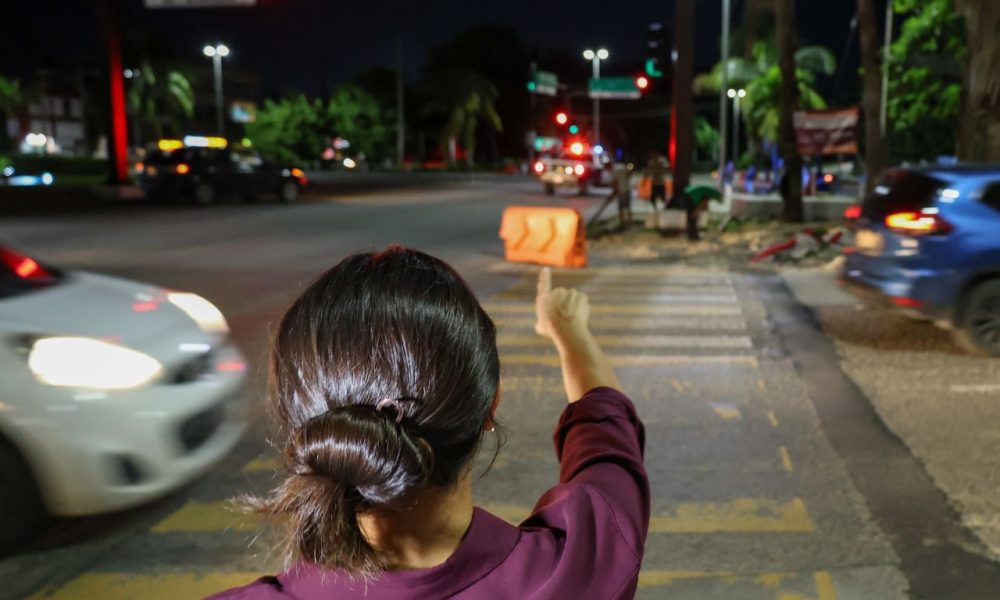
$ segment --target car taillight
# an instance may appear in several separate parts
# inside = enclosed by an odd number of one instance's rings
[[[585,167],[582,165],[577,165],[574,167],[574,171],[576,175],[581,176],[585,173]]]
[[[892,231],[909,235],[920,235],[943,234],[951,232],[954,228],[936,213],[925,210],[920,212],[898,212],[889,214],[885,218],[885,223]]]
[[[175,166],[176,173],[182,175],[190,173],[190,166],[184,163],[180,163]]]
[[[545,171],[545,167],[543,163],[539,161],[534,164],[534,170],[535,172],[540,174],[544,172]]]
[[[31,258],[9,249],[4,248],[0,248],[0,261],[13,271],[20,279],[37,280],[50,279],[52,275]]]
[[[849,221],[860,219],[862,207],[860,204],[854,204],[845,209],[844,214],[844,218]]]

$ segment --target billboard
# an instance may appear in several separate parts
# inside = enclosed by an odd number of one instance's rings
[[[841,109],[802,111],[796,111],[794,115],[795,135],[799,153],[803,155],[814,156],[837,154],[854,154],[858,152],[857,137],[857,129],[859,118],[859,108],[855,106]]]

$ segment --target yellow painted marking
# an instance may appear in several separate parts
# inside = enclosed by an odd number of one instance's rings
[[[756,358],[752,356],[701,356],[679,355],[612,355],[607,357],[612,366],[623,367],[639,367],[681,365],[714,364],[741,365],[756,368],[758,364]],[[559,357],[555,355],[522,354],[501,355],[501,363],[507,366],[540,366],[557,368],[561,366]]]
[[[254,459],[245,464],[242,471],[248,472],[265,471],[272,472],[280,470],[283,468],[282,462],[278,457],[272,456],[263,457],[263,456]]]
[[[716,580],[731,586],[747,583],[778,592],[777,600],[811,600],[808,596],[787,589],[797,581],[801,585],[808,586],[804,580],[805,573],[781,572],[769,572],[752,574],[729,571],[688,571],[642,570],[639,575],[639,589],[669,586],[679,582],[697,580]],[[825,571],[815,571],[812,578],[817,590],[816,600],[837,600],[830,574]]]
[[[814,578],[817,591],[818,600],[836,600],[837,596],[830,572],[820,571],[814,574]]]
[[[784,469],[788,472],[793,472],[793,464],[787,450],[784,446],[779,447],[779,451]]]
[[[721,418],[725,420],[733,420],[737,421],[741,420],[741,412],[736,406],[728,404],[718,403],[711,403],[713,411]]]
[[[596,335],[595,339],[601,347],[645,347],[668,348],[701,348],[752,349],[752,343],[748,336],[675,336],[653,335]],[[499,334],[496,343],[501,346],[533,346],[550,347],[554,344],[551,339],[537,335],[505,334]]]
[[[119,573],[96,573],[90,572],[82,575],[57,588],[48,588],[30,597],[30,600],[77,600],[87,598],[106,600],[174,600],[180,598],[200,598],[229,588],[247,584],[260,577],[261,573],[247,572],[192,574],[176,574],[142,575]]]
[[[657,328],[667,328],[691,330],[705,330],[746,331],[747,325],[742,319],[730,317],[709,317],[702,319],[695,319],[679,317],[620,317],[595,315],[590,318],[591,329],[596,331],[606,329],[640,330],[645,331]],[[511,328],[532,329],[536,323],[535,317],[516,317],[494,314],[493,318],[500,329]]]
[[[715,305],[693,304],[659,305],[627,304],[597,304],[590,307],[591,314],[596,315],[682,315],[705,316],[742,316],[740,305]],[[484,309],[490,314],[533,314],[536,307],[532,304],[524,303],[512,304],[490,304],[484,305]]]
[[[242,531],[254,531],[260,526],[260,519],[254,515],[242,514],[227,501],[220,502],[189,502],[185,505],[155,525],[150,531],[157,533],[186,532],[217,532],[229,530]]]
[[[496,503],[480,505],[480,507],[498,517],[499,517],[512,524],[518,525],[530,516],[533,507],[523,505]]]
[[[678,505],[674,513],[655,516],[651,519],[650,531],[656,533],[706,533],[725,532],[748,533],[775,532],[798,532],[807,533],[813,531],[813,525],[802,499],[795,498],[785,503],[779,503],[765,498],[742,498],[730,502],[720,503],[685,503]]]
[[[683,384],[675,378],[671,378],[671,384],[677,392],[684,392],[685,389]]]
[[[776,428],[779,427],[779,422],[774,412],[775,411],[769,411],[768,414],[768,418],[772,427]]]
[[[759,390],[764,391],[766,390],[766,384],[763,378],[758,378],[757,383]]]

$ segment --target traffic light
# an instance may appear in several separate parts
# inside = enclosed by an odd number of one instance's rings
[[[555,114],[555,120],[557,124],[562,125],[566,125],[569,120],[567,113],[564,111],[560,111]]]
[[[574,124],[571,124],[568,128],[568,132],[573,135],[575,135],[579,133],[579,129],[578,125]]]
[[[648,78],[643,75],[638,75],[635,80],[636,87],[641,91],[639,92],[645,91],[649,88],[650,82]]]

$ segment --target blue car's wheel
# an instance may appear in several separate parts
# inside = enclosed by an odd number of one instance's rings
[[[960,328],[956,333],[956,337],[959,343],[968,350],[981,354],[1000,356],[1000,279],[993,279],[979,284],[968,294],[966,302],[963,308]]]

